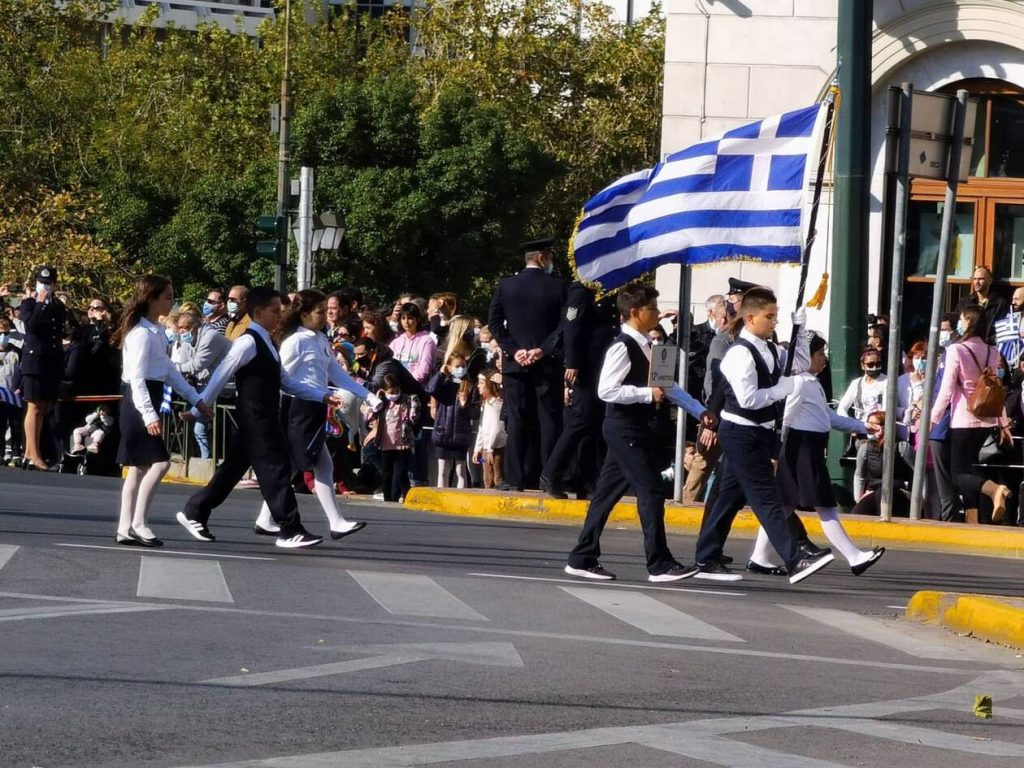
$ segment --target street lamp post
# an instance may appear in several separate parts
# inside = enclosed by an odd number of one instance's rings
[[[290,34],[291,0],[285,1],[284,62],[281,82],[278,157],[278,180],[276,216],[280,218],[288,215],[288,207],[290,187],[289,170],[290,108]],[[275,268],[275,289],[284,292],[285,286],[286,247],[283,253],[279,253]]]

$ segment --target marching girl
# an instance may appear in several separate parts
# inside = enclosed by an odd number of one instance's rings
[[[159,318],[170,313],[174,298],[173,286],[168,278],[156,275],[146,275],[137,282],[132,305],[126,311],[116,336],[122,348],[122,395],[119,420],[121,434],[117,459],[127,470],[122,491],[120,514],[115,541],[119,544],[157,547],[163,544],[147,526],[146,519],[155,491],[169,468],[169,455],[161,436],[160,407],[164,399],[164,388],[168,385],[193,404],[209,419],[213,413],[172,363],[169,356],[164,328],[159,323]]]
[[[374,409],[380,408],[381,400],[352,379],[341,367],[323,330],[326,324],[326,297],[321,291],[306,289],[298,292],[282,325],[281,366],[293,378],[314,387],[326,389],[329,383],[364,400]],[[327,410],[323,403],[284,396],[281,413],[293,470],[313,473],[315,493],[328,519],[332,539],[339,539],[363,529],[367,523],[346,520],[338,506],[333,483],[334,466],[329,451],[325,446]],[[269,506],[264,501],[254,532],[264,535],[278,535],[279,527],[273,520]]]
[[[806,372],[794,376],[794,391],[787,399],[783,425],[784,442],[776,477],[784,507],[817,512],[823,531],[831,544],[848,562],[854,575],[860,575],[878,561],[885,552],[884,546],[867,551],[859,549],[848,536],[840,522],[825,459],[829,431],[833,428],[851,432],[878,434],[878,424],[866,424],[860,420],[838,415],[828,407],[823,389],[816,376],[826,367],[825,339],[815,335],[809,343],[810,365]],[[770,563],[771,546],[764,529],[760,527],[748,570],[761,573],[783,573]]]

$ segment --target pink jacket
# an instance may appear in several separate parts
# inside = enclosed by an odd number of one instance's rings
[[[987,366],[997,369],[1000,360],[998,350],[979,338],[975,337],[965,341],[949,345],[946,349],[946,359],[944,373],[939,392],[932,410],[933,420],[936,415],[941,416],[947,407],[952,404],[951,428],[959,429],[984,427],[988,428],[1008,424],[1005,408],[1001,417],[981,418],[975,416],[967,409],[967,403],[975,388],[975,383],[982,369]]]
[[[421,331],[410,338],[404,333],[395,338],[390,345],[394,358],[407,368],[411,374],[421,385],[425,385],[433,372],[436,345],[428,331]]]

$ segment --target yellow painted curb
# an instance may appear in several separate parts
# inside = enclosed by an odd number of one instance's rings
[[[923,591],[915,594],[908,603],[906,614],[908,618],[945,627],[953,631],[1024,651],[1024,598],[1019,599],[981,595]]]
[[[1024,558],[1024,529],[1001,526],[969,526],[962,524],[902,519],[887,523],[873,517],[842,515],[842,522],[850,537],[865,546],[896,545],[906,549],[921,549]],[[410,489],[405,501],[407,508],[453,515],[579,525],[585,517],[588,502],[553,499],[536,493],[509,493],[475,490],[439,489],[420,486]],[[666,525],[674,531],[697,533],[703,514],[703,506],[666,504]],[[635,503],[626,500],[615,507],[608,522],[624,526],[638,526]],[[753,536],[757,529],[757,520],[748,509],[738,514],[732,531],[742,536]],[[820,521],[815,514],[800,514],[811,535],[821,535]]]

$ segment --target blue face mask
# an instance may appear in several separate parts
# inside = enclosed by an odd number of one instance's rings
[[[215,306],[209,302],[205,302],[202,306],[202,313],[203,317],[211,317],[215,310]]]
[[[191,331],[187,332],[181,333],[179,337],[181,342],[184,344],[191,344],[193,341],[193,333]]]
[[[4,346],[7,342],[7,335],[5,334],[0,334],[0,347]]]
[[[173,343],[177,338],[177,334],[173,331],[169,329],[165,329],[165,335],[169,343]]]

